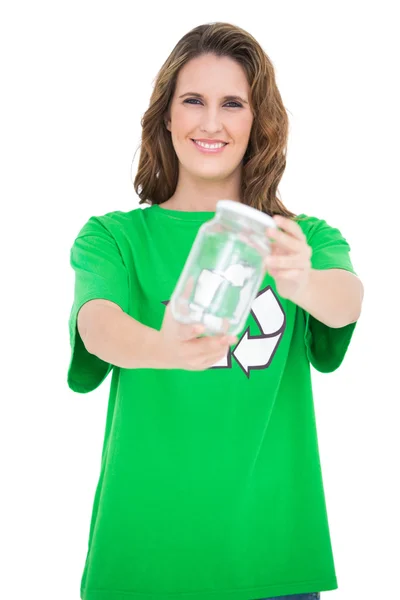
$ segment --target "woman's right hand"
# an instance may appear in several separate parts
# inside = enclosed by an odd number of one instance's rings
[[[196,337],[203,333],[205,329],[204,325],[196,323],[190,325],[180,323],[174,319],[171,310],[171,303],[169,302],[166,308],[162,325],[160,332],[161,344],[161,349],[163,368],[170,369],[181,369],[193,371],[199,371],[208,369],[223,358],[227,353],[231,345],[237,341],[237,337],[235,336],[220,334],[214,336]],[[191,282],[189,282],[185,291],[185,295],[189,297],[191,289]]]

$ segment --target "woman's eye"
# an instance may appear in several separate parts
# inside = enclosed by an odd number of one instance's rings
[[[200,100],[196,99],[192,98],[194,99],[188,99],[184,100],[184,103],[196,102]]]
[[[201,101],[199,99],[195,98],[188,99],[183,101],[185,102],[183,103],[188,103]],[[242,105],[234,101],[231,101],[226,103],[227,104],[232,104],[237,105],[232,107],[242,107]]]

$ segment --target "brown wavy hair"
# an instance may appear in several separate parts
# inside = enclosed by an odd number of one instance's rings
[[[133,184],[135,191],[140,198],[139,204],[161,204],[170,198],[176,190],[179,173],[179,162],[173,146],[171,136],[165,125],[165,121],[175,89],[179,70],[190,60],[205,54],[211,54],[221,57],[230,57],[239,63],[245,71],[250,88],[250,104],[254,117],[248,146],[244,155],[241,194],[242,202],[270,215],[278,214],[291,218],[298,218],[296,214],[288,210],[277,196],[277,188],[285,169],[289,122],[276,82],[273,64],[259,44],[249,33],[237,26],[222,21],[197,26],[180,39],[163,65],[157,75],[149,106],[141,121],[142,129],[141,150],[138,168]]]

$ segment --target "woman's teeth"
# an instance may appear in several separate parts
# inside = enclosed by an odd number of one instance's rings
[[[226,145],[225,143],[221,143],[209,144],[195,140],[193,140],[196,144],[202,147],[207,148],[213,149],[214,148],[220,148]]]

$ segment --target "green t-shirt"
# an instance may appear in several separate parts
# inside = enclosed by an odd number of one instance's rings
[[[160,331],[165,310],[200,226],[214,216],[215,212],[184,212],[153,206],[124,212],[118,211],[91,217],[79,232],[71,249],[71,265],[75,272],[75,294],[69,322],[71,354],[67,383],[74,392],[87,393],[97,388],[112,371],[100,473],[93,505],[87,555],[81,582],[82,600],[245,600],[337,589],[337,583],[326,509],[313,402],[310,363],[320,372],[332,372],[341,365],[357,323],[337,329],[324,325],[295,304],[278,296],[273,279],[267,272],[238,341],[219,364],[201,372],[178,369],[127,369],[116,367],[87,352],[77,330],[77,313],[85,302],[99,297],[117,303],[126,313],[146,325]],[[350,248],[339,230],[314,217],[302,216],[305,220],[299,222],[312,249],[312,267],[316,269],[341,268],[355,273],[349,256]]]

